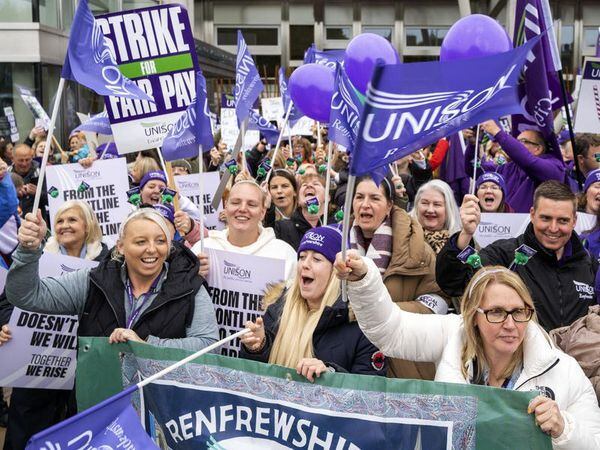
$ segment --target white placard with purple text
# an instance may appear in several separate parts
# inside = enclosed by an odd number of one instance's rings
[[[76,315],[60,315],[37,313],[14,308],[11,318],[8,325],[12,335],[12,339],[0,347],[0,386],[54,389],[72,389],[75,377],[77,350],[77,339],[78,319]],[[97,266],[98,262],[57,254],[42,253],[39,263],[39,274],[41,278],[61,276],[79,269]]]
[[[204,198],[202,202],[200,200],[200,174],[183,175],[174,177],[179,193],[188,198],[197,206],[204,215],[204,226],[209,229],[221,230],[225,228],[225,224],[219,220],[219,213],[223,210],[222,203],[216,211],[211,205],[214,194],[219,184],[219,172],[203,172],[203,178]]]

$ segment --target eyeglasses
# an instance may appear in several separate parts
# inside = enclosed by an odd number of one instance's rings
[[[494,184],[489,184],[491,185],[481,185],[479,188],[479,189],[484,191],[488,190],[495,191],[500,191],[501,189],[498,185]]]
[[[533,310],[529,308],[519,308],[509,311],[502,309],[495,308],[495,309],[484,310],[478,307],[476,311],[485,315],[488,322],[493,323],[503,323],[507,319],[508,315],[511,315],[514,321],[519,323],[526,322],[530,321],[533,315]]]
[[[543,146],[543,144],[534,142],[524,138],[520,138],[522,139],[518,139],[518,141],[527,146],[538,147],[538,148]]]

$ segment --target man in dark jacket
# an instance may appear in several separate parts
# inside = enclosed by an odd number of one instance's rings
[[[22,216],[32,211],[36,192],[39,178],[40,170],[39,164],[33,160],[34,152],[32,148],[25,144],[18,144],[13,151],[13,164],[8,168],[9,172],[13,172],[19,175],[23,178],[24,185],[23,189],[18,193]],[[47,195],[45,185],[42,189],[39,206],[45,221],[48,222],[48,218],[46,210],[47,202]]]
[[[479,253],[483,265],[501,265],[509,268],[515,259],[515,251],[524,244],[537,252],[530,259],[520,257],[520,264],[515,265],[515,272],[519,274],[531,292],[540,324],[547,330],[568,325],[586,314],[589,306],[595,303],[594,284],[597,262],[588,255],[574,229],[576,221],[576,197],[566,185],[555,181],[546,181],[537,188],[534,195],[534,205],[531,210],[531,222],[524,233],[516,238],[499,240],[482,249]],[[436,262],[436,281],[443,291],[452,296],[461,296],[475,270],[457,257],[468,245],[475,247],[473,236],[480,221],[480,210],[476,196],[466,195],[461,208],[462,231],[453,235],[438,255]]]

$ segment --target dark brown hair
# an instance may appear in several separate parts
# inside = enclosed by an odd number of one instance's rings
[[[577,200],[575,195],[566,184],[554,180],[550,180],[542,183],[537,187],[534,193],[534,209],[537,208],[538,202],[540,198],[544,198],[556,201],[570,201],[573,205],[574,212],[576,211],[577,205]]]

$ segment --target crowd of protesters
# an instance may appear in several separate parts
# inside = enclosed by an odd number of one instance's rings
[[[327,161],[327,128],[317,128],[312,135],[282,141],[278,154],[263,140],[234,159],[217,132],[215,145],[204,157],[172,162],[174,176],[198,173],[200,163],[205,171],[232,174],[223,197],[222,230],[204,229],[199,206],[180,194],[177,208],[162,193],[173,188],[155,149],[120,156],[114,143],[95,146],[81,132],[70,135],[65,150],[52,141],[48,165],[75,163],[88,168],[98,160],[126,157],[131,188],[138,187],[139,199],[120,228],[116,247],[108,249],[93,209],[83,200],[65,202],[56,214],[50,231],[46,185],[37,183],[46,137],[43,128],[34,128],[22,144],[0,140],[0,264],[9,270],[5,290],[0,298],[0,346],[12,339],[8,322],[14,306],[31,311],[79,315],[79,336],[107,336],[110,342],[136,341],[158,346],[197,350],[218,340],[218,327],[204,280],[211,271],[207,248],[284,260],[285,280],[264,292],[264,316],[246,324],[251,331],[242,338],[241,357],[291,367],[311,381],[326,371],[475,384],[544,393],[532,400],[529,410],[542,430],[552,436],[555,449],[600,449],[600,370],[597,296],[595,290],[600,254],[600,222],[581,233],[576,233],[577,213],[600,215],[600,135],[577,134],[571,152],[530,129],[513,137],[492,120],[481,124],[485,142],[476,142],[474,130],[462,131],[466,154],[449,137],[393,163],[381,184],[363,175],[349,191],[348,155],[333,143],[332,161]],[[74,413],[74,392],[14,387],[8,404],[0,403],[0,426],[8,426],[4,450],[22,449],[30,436]],[[531,219],[522,235],[496,241],[481,248],[475,235],[484,213],[515,213],[528,213]],[[43,251],[97,261],[100,265],[55,278],[39,279],[38,262]],[[467,175],[475,173],[477,178],[450,179],[445,168],[453,153],[462,152]],[[345,214],[351,215],[347,259],[341,258],[341,222]],[[42,190],[39,212],[31,214],[37,189]],[[348,283],[348,303],[342,300],[340,279]],[[352,211],[342,210],[347,196],[352,196]]]

